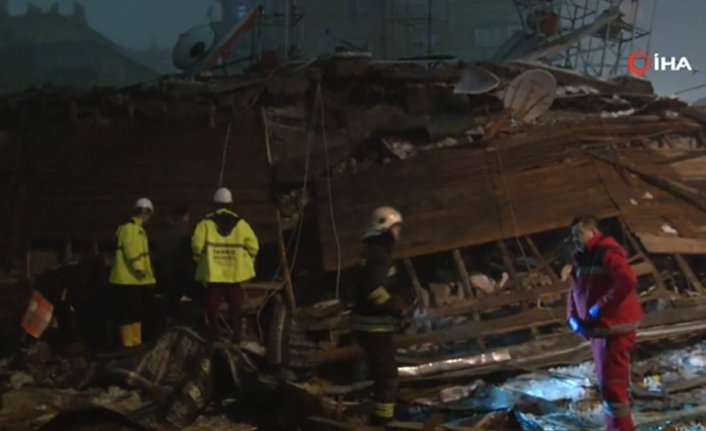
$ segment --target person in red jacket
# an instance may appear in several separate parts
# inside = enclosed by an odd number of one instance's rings
[[[573,284],[568,296],[567,319],[573,332],[590,341],[604,407],[607,429],[611,431],[633,431],[634,427],[630,407],[629,391],[630,379],[630,355],[635,346],[636,331],[643,314],[636,290],[637,278],[628,261],[626,250],[612,238],[601,233],[598,228],[598,219],[591,215],[584,215],[575,218],[572,224],[572,235],[577,250],[571,273]]]

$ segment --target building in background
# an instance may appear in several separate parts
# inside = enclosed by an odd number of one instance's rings
[[[123,87],[153,79],[159,76],[156,72],[129,57],[127,51],[120,47],[91,28],[86,19],[84,7],[78,3],[74,3],[73,13],[68,16],[60,15],[57,2],[46,12],[36,5],[29,4],[25,15],[11,16],[7,10],[7,0],[0,0],[0,65],[0,95],[17,92],[29,88],[48,85],[87,88],[98,86]]]
[[[448,55],[468,60],[477,60],[491,57],[513,33],[522,29],[515,6],[511,0],[344,0],[338,1],[316,0],[267,0],[263,2],[252,0],[220,0],[225,17],[238,17],[259,4],[264,4],[262,35],[262,49],[272,49],[284,55],[285,42],[289,45],[291,54],[307,58],[314,58],[320,55],[333,52],[338,48],[370,52],[374,58],[392,59],[401,58]],[[285,12],[289,7],[289,17]]]
[[[467,61],[486,60],[534,60],[596,76],[611,76],[627,73],[627,57],[636,50],[649,50],[651,29],[639,24],[650,21],[650,11],[638,0],[354,0],[337,1],[316,0],[220,0],[223,20],[219,25],[227,27],[238,21],[259,5],[263,5],[263,17],[253,43],[240,42],[231,54],[242,61],[268,51],[289,59],[309,59],[341,50],[370,53],[375,59],[389,59],[432,57],[452,57]]]

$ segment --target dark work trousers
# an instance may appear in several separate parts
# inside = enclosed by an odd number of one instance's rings
[[[121,328],[127,325],[137,325],[140,329],[132,328],[133,334],[133,343],[137,339],[135,346],[142,343],[143,322],[144,322],[147,310],[151,309],[154,292],[154,285],[113,285],[117,295],[117,304],[119,308],[117,311],[116,316]],[[123,338],[123,345],[129,347],[124,339]]]
[[[394,332],[367,332],[355,331],[356,336],[367,357],[374,384],[374,396],[375,404],[374,419],[375,424],[383,424],[392,420],[394,416],[394,409],[399,383],[399,379],[395,355],[396,350],[393,341]]]
[[[219,309],[223,298],[226,300],[228,307],[230,322],[233,332],[233,341],[240,342],[242,337],[243,313],[243,309],[245,298],[241,285],[238,283],[208,283],[207,288],[206,310],[208,321],[208,334],[212,339],[216,339],[221,335],[218,324]]]
[[[118,315],[119,321],[122,325],[141,322],[144,315],[146,293],[149,287],[144,286],[121,285],[116,285],[119,297],[119,303],[120,309]]]
[[[635,346],[636,332],[632,331],[627,333],[612,335],[605,338],[593,338],[591,342],[597,377],[600,385],[601,395],[604,407],[606,426],[608,431],[631,431],[635,429],[633,424],[630,406],[629,388],[631,378],[630,355]]]

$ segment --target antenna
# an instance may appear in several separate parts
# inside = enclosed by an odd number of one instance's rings
[[[505,92],[503,102],[506,109],[511,109],[516,120],[524,122],[529,122],[537,118],[547,111],[551,106],[554,100],[557,88],[556,81],[553,75],[546,71],[538,69],[532,69],[524,72],[515,78],[509,85]]]
[[[467,64],[462,71],[460,79],[454,88],[454,94],[482,94],[490,91],[496,88],[499,84],[500,80],[497,76],[486,69],[476,65]]]
[[[231,47],[248,31],[252,30],[259,21],[262,15],[262,7],[259,3],[237,22],[228,22],[226,28],[216,34],[210,26],[204,25],[195,27],[181,35],[173,51],[173,60],[175,65],[191,76],[198,76],[211,70],[227,55]]]
[[[193,68],[203,60],[214,45],[215,37],[215,33],[209,25],[201,25],[192,28],[186,32],[180,35],[174,48],[172,54],[173,62],[175,66],[182,70],[187,70]]]

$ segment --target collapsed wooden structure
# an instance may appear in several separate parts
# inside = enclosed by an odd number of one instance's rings
[[[564,329],[563,297],[567,289],[563,232],[575,214],[589,212],[613,221],[613,231],[629,248],[646,311],[644,338],[653,340],[703,329],[705,308],[706,198],[700,190],[706,180],[706,152],[702,149],[706,114],[675,100],[657,98],[647,83],[633,79],[599,80],[528,63],[483,64],[501,78],[499,90],[470,97],[452,92],[463,66],[453,63],[376,63],[367,59],[343,57],[320,63],[289,66],[266,77],[186,82],[167,78],[157,86],[84,92],[39,90],[5,99],[0,107],[0,198],[7,203],[0,214],[0,248],[5,266],[22,268],[21,276],[31,275],[59,261],[83,244],[85,253],[110,241],[114,226],[124,218],[134,198],[147,194],[160,210],[186,202],[198,217],[207,211],[212,190],[221,183],[234,189],[239,212],[254,225],[263,242],[286,252],[279,219],[297,235],[299,223],[315,219],[321,246],[320,259],[322,272],[344,271],[355,262],[362,230],[372,208],[383,204],[396,206],[405,214],[405,235],[396,253],[411,282],[430,306],[413,331],[399,337],[399,347],[433,345],[432,353],[405,356],[412,380],[463,377],[492,370],[502,363],[518,367],[576,360],[586,354],[585,346]],[[349,330],[343,306],[305,307],[292,312],[299,322],[293,336],[278,339],[293,365],[308,365],[355,357],[359,349],[341,343]],[[530,125],[515,120],[496,97],[519,72],[538,67],[548,69],[560,86],[552,109]],[[444,360],[487,354],[499,359],[469,363],[468,367],[450,370]],[[324,300],[339,290],[322,277],[314,288]],[[440,364],[433,372],[417,373],[413,367],[428,363]],[[435,264],[453,272],[439,278]],[[299,290],[296,267],[292,284]]]

